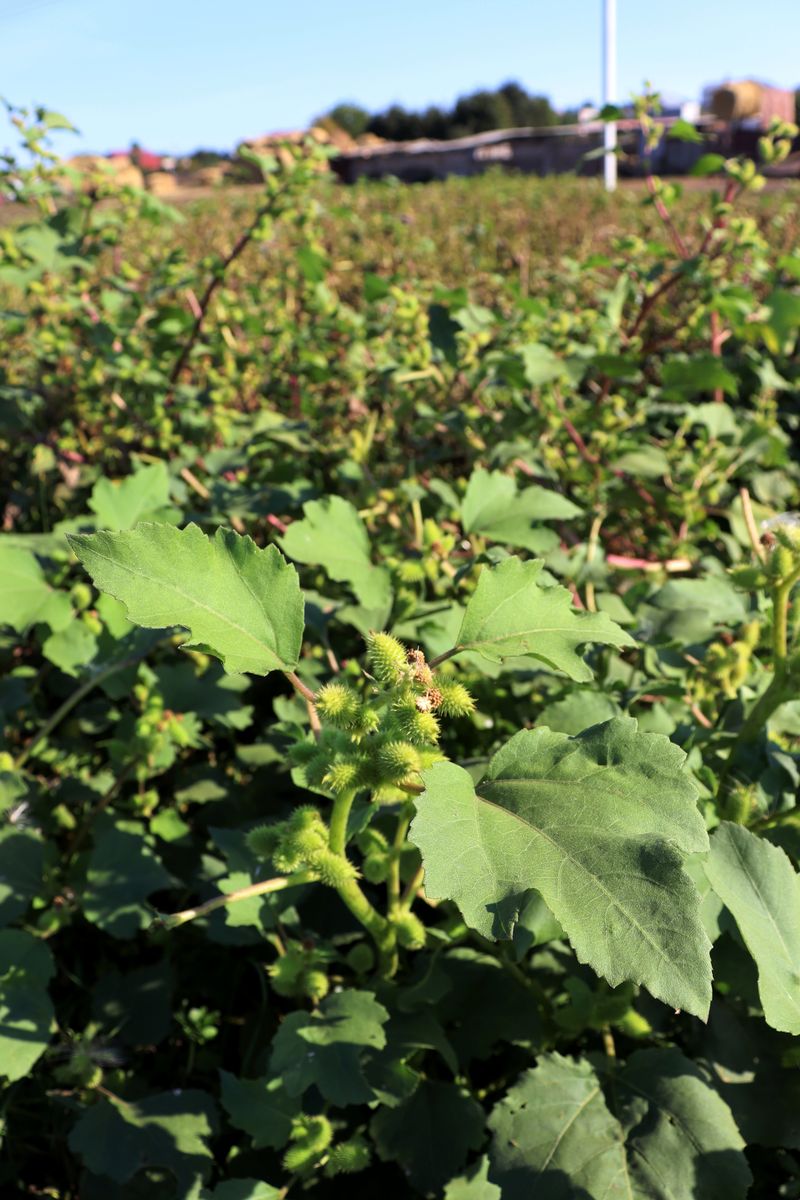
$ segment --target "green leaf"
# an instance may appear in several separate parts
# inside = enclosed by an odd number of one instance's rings
[[[242,1178],[229,1180],[219,1184],[211,1191],[202,1191],[200,1200],[280,1200],[285,1192],[262,1181]]]
[[[694,163],[689,172],[690,175],[697,177],[706,177],[713,174],[719,173],[723,168],[725,164],[725,156],[713,153],[709,153],[703,155]]]
[[[330,496],[318,501],[310,501],[303,505],[304,518],[291,524],[281,542],[284,552],[295,561],[322,566],[333,580],[349,583],[363,607],[388,611],[391,603],[391,585],[389,573],[383,568],[374,566],[371,561],[369,535],[363,521],[352,504],[338,496]]]
[[[56,111],[39,108],[36,113],[37,120],[48,130],[62,130],[78,132],[75,126],[71,123],[67,117]]]
[[[562,699],[549,704],[540,713],[536,723],[552,730],[572,735],[577,734],[590,727],[612,719],[620,714],[620,707],[611,697],[599,692],[578,689],[571,692]]]
[[[24,1078],[47,1048],[52,1034],[54,1011],[46,986],[56,970],[48,945],[24,931],[8,929],[0,932],[0,1075],[11,1081]]]
[[[339,1106],[370,1102],[374,1094],[363,1075],[362,1056],[366,1050],[380,1050],[387,1044],[383,1027],[389,1017],[387,1010],[368,992],[349,989],[328,996],[314,1013],[294,1012],[284,1019],[274,1039],[270,1070],[281,1077],[289,1096],[299,1096],[314,1084],[326,1099]]]
[[[0,829],[0,926],[5,926],[25,912],[32,898],[37,895],[42,887],[44,867],[44,843],[40,835],[31,830],[8,824]]]
[[[614,470],[625,472],[636,477],[642,477],[655,479],[664,477],[670,470],[670,461],[666,453],[661,447],[653,445],[642,445],[633,450],[628,451],[615,458],[610,465]]]
[[[465,532],[478,534],[497,542],[540,552],[545,548],[543,540],[552,536],[548,531],[535,528],[533,523],[554,519],[572,519],[582,511],[567,498],[539,486],[530,486],[518,492],[515,480],[501,471],[488,472],[480,468],[471,475],[462,505],[462,523]]]
[[[665,390],[671,390],[681,394],[696,394],[720,389],[728,395],[736,396],[738,392],[737,378],[726,368],[719,357],[707,353],[697,355],[689,359],[681,359],[674,356],[666,360],[662,372],[662,381]]]
[[[732,914],[743,939],[757,966],[759,994],[767,1021],[774,1029],[800,1035],[800,879],[784,851],[740,826],[724,821],[712,835],[710,853],[705,868],[713,889]]]
[[[493,1138],[490,1154],[491,1177],[500,1187],[503,1200],[573,1200],[625,1200],[632,1195],[627,1185],[621,1127],[608,1110],[598,1078],[587,1060],[573,1061],[555,1053],[542,1057],[534,1070],[527,1071],[494,1109],[488,1122]]]
[[[48,624],[53,632],[63,629],[69,622],[74,612],[67,593],[55,590],[47,582],[43,571],[33,552],[0,543],[0,625],[10,626],[18,633],[24,633],[32,625],[40,622]]]
[[[175,1177],[183,1197],[197,1181],[205,1180],[211,1172],[213,1161],[209,1141],[217,1126],[216,1108],[210,1096],[203,1091],[178,1089],[132,1102],[124,1102],[103,1098],[84,1110],[69,1135],[69,1148],[81,1157],[89,1172],[122,1183],[128,1182],[140,1169],[156,1166],[167,1168]]]
[[[714,1085],[730,1108],[745,1141],[766,1146],[800,1149],[800,1122],[796,1119],[800,1109],[800,1072],[795,1068],[781,1065],[780,1056],[784,1039],[777,1037],[761,1018],[745,1019],[720,1002],[713,1005],[703,1052],[714,1074]]]
[[[49,636],[42,645],[42,652],[46,658],[66,674],[73,676],[79,675],[79,669],[91,662],[97,651],[97,639],[76,614],[65,628]]]
[[[659,589],[652,601],[653,605],[665,614],[659,625],[659,633],[663,636],[685,643],[706,640],[718,626],[736,627],[747,619],[747,607],[745,597],[737,591],[726,576],[716,578],[672,580]]]
[[[297,666],[303,634],[303,601],[296,572],[273,545],[260,550],[250,538],[219,528],[211,539],[192,523],[182,530],[163,524],[144,524],[131,531],[69,536],[70,545],[99,588],[110,593],[124,604],[130,621],[148,628],[163,628],[179,625],[189,630],[191,640],[186,645],[199,647],[219,657],[231,673],[249,672],[263,676],[273,670],[287,670]]]
[[[298,1099],[287,1094],[280,1078],[239,1079],[225,1071],[220,1071],[222,1104],[235,1128],[240,1129],[251,1137],[254,1150],[266,1147],[280,1149],[288,1142],[292,1127],[292,1118],[300,1112],[300,1105]]]
[[[169,477],[166,464],[160,461],[149,466],[140,467],[134,473],[116,482],[101,476],[94,485],[88,506],[96,513],[101,527],[110,530],[122,530],[132,528],[137,522],[146,520],[155,521],[169,505]],[[164,513],[160,519],[165,519],[170,513]]]
[[[704,140],[703,134],[693,125],[689,122],[682,118],[678,118],[667,131],[667,137],[671,139],[698,144],[702,144]]]
[[[744,1153],[744,1143],[727,1104],[711,1086],[707,1076],[675,1047],[643,1050],[633,1054],[622,1071],[609,1076],[609,1096],[625,1133],[630,1179],[630,1194],[637,1200],[672,1200],[676,1197],[696,1197],[700,1200],[743,1200],[752,1180]]]
[[[532,386],[538,386],[566,375],[567,371],[564,363],[554,352],[544,345],[536,343],[532,343],[522,347],[519,352],[523,363],[523,368],[526,381]]]
[[[145,838],[145,826],[138,821],[120,820],[115,823],[98,823],[88,865],[85,890],[83,894],[83,912],[87,919],[114,937],[125,939],[151,924],[154,912],[143,903],[153,893],[172,884],[172,879],[153,852]]]
[[[483,1139],[485,1118],[481,1106],[455,1084],[428,1080],[423,1080],[408,1100],[396,1108],[382,1108],[372,1120],[370,1130],[381,1160],[398,1162],[413,1187],[424,1194],[440,1189],[464,1165],[470,1149],[477,1149]]]
[[[445,994],[435,996],[431,1002],[436,1004],[437,1016],[448,1030],[450,1039],[462,1063],[467,1065],[474,1060],[489,1058],[497,1045],[502,1043],[539,1049],[543,1036],[541,1017],[536,1007],[532,1004],[530,991],[493,956],[466,946],[458,946],[439,957],[434,981],[448,984]]]
[[[309,283],[319,283],[324,282],[329,265],[326,257],[313,250],[310,246],[301,246],[296,252],[296,260],[303,276]]]
[[[428,325],[430,342],[434,348],[439,350],[447,363],[455,367],[458,362],[458,348],[457,335],[461,328],[460,324],[452,318],[447,308],[440,304],[431,304],[428,309]]]
[[[198,687],[198,678],[194,664],[190,660],[176,663],[160,664],[155,671],[165,707],[176,712],[185,713],[192,712],[201,718],[228,729],[244,730],[252,723],[253,709],[239,698],[251,685],[251,681],[244,677],[225,674],[219,664],[212,664],[202,673],[202,685]]]
[[[503,1200],[524,1200],[534,1195],[545,1200],[565,1200],[578,1196],[607,1200],[743,1200],[751,1180],[741,1137],[729,1110],[698,1067],[673,1048],[636,1052],[622,1069],[610,1070],[605,1097],[599,1079],[589,1062],[569,1060],[555,1053],[543,1057],[495,1108],[488,1122],[493,1134],[490,1175],[501,1187]]]
[[[529,889],[537,889],[571,941],[578,957],[615,986],[626,980],[640,983],[663,1002],[705,1018],[711,998],[710,944],[700,921],[700,897],[683,867],[686,854],[705,850],[708,841],[691,778],[681,770],[686,755],[661,735],[640,733],[633,718],[618,718],[573,738],[542,728],[518,733],[495,755],[477,788],[466,771],[451,763],[438,763],[422,773],[426,791],[419,799],[410,837],[422,852],[428,896],[455,900],[468,923],[486,937],[510,937]]]
[[[578,646],[588,643],[610,644],[618,647],[635,645],[633,639],[620,627],[603,614],[580,612],[574,608],[569,590],[559,586],[544,587],[539,579],[544,563],[540,560],[522,561],[514,557],[492,568],[483,568],[476,588],[466,607],[454,652],[474,651],[490,661],[498,663],[509,657],[526,656],[536,659],[552,669],[562,671],[576,681],[585,682],[592,679],[592,672],[576,652]]]
[[[123,972],[105,967],[92,992],[92,1015],[117,1039],[130,1046],[156,1045],[168,1035],[172,1021],[172,1007],[171,998],[175,983],[173,973],[167,962],[163,960],[152,965],[142,966]]]
[[[489,1161],[488,1157],[484,1156],[462,1176],[452,1179],[445,1188],[444,1200],[501,1200],[501,1192],[499,1187],[488,1180]]]

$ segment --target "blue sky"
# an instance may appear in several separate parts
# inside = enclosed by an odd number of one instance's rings
[[[151,149],[180,152],[200,146],[225,148],[252,134],[302,126],[339,100],[352,99],[374,110],[397,100],[409,106],[451,102],[459,93],[513,79],[565,106],[600,96],[600,0],[404,0],[403,5],[363,0],[282,0],[77,0],[0,0],[0,94],[15,103],[41,103],[67,114],[83,132],[68,148],[102,150],[127,146],[134,138]],[[786,87],[800,83],[800,0],[763,0],[757,7],[745,0],[619,0],[619,99],[624,99],[646,79],[668,94],[697,99],[704,84],[728,77],[754,77]]]

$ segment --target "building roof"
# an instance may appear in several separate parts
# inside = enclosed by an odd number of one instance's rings
[[[345,152],[342,157],[367,159],[372,157],[399,152],[411,155],[422,155],[450,150],[469,150],[497,143],[535,138],[540,139],[563,137],[583,137],[602,132],[606,124],[598,120],[590,120],[581,123],[557,126],[523,127],[495,130],[460,138],[439,140],[433,139],[423,139],[395,142],[386,141],[378,145],[361,146]],[[624,118],[616,122],[619,131],[639,130],[641,124],[637,118]],[[668,128],[675,124],[677,117],[655,117],[655,123]],[[695,125],[714,123],[712,118],[700,117]]]

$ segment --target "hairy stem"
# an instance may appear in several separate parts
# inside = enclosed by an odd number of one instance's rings
[[[316,697],[314,692],[306,686],[295,672],[287,671],[282,672],[306,704],[310,726],[315,740],[319,741],[322,732],[322,728],[316,704]]]
[[[352,789],[341,793],[334,800],[330,824],[329,847],[337,854],[344,855],[347,838],[347,825],[350,813],[356,794],[356,790]]]
[[[741,487],[739,492],[741,501],[744,520],[753,551],[762,563],[766,560],[766,553],[758,532],[753,511],[749,490],[745,487]]]
[[[396,937],[391,925],[373,906],[355,880],[350,880],[337,887],[338,893],[350,911],[371,935],[379,952],[379,969],[381,974],[387,977],[393,974],[397,966]],[[348,820],[356,794],[356,788],[341,793],[335,798],[330,822],[329,847],[335,853],[345,858]]]
[[[378,913],[355,881],[349,881],[336,889],[350,911],[363,926],[372,937],[378,950],[378,968],[381,975],[387,978],[393,975],[397,968],[397,948],[395,931],[387,920]]]
[[[401,853],[406,841],[408,829],[414,814],[414,808],[413,804],[407,804],[403,808],[399,816],[392,847],[392,855],[387,886],[390,911],[396,911],[400,905],[400,890],[401,886],[400,873],[400,865]]]
[[[314,881],[317,877],[313,871],[304,871],[285,877],[277,877],[253,884],[229,893],[220,895],[200,905],[170,914],[158,914],[157,923],[168,929],[173,929],[225,906],[258,896],[267,894]]]
[[[587,567],[590,567],[595,558],[598,546],[600,530],[606,513],[601,509],[595,516],[592,522],[588,538],[585,563]],[[586,608],[593,613],[597,611],[594,583],[588,578],[585,587]]]
[[[421,864],[407,885],[399,903],[399,911],[406,911],[410,910],[422,884],[424,879],[424,868]]]
[[[769,685],[759,698],[743,724],[729,754],[727,761],[720,775],[718,798],[725,798],[729,789],[732,770],[740,758],[742,750],[756,739],[774,711],[782,704],[792,698],[795,689],[793,680],[787,668],[788,648],[789,598],[794,587],[800,580],[800,568],[786,578],[774,585],[773,593],[772,649],[773,653],[774,675]]]

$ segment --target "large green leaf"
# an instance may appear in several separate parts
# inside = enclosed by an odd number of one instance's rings
[[[221,1101],[233,1125],[248,1134],[253,1140],[253,1149],[266,1147],[280,1149],[288,1142],[292,1127],[292,1119],[300,1110],[299,1099],[287,1095],[280,1078],[239,1079],[224,1070],[220,1072],[221,1086]]]
[[[475,1149],[482,1143],[484,1130],[484,1114],[479,1104],[455,1084],[424,1079],[409,1098],[397,1108],[381,1108],[372,1121],[370,1129],[380,1157],[385,1160],[398,1162],[414,1188],[424,1194],[439,1190],[464,1164],[470,1149]]]
[[[92,490],[89,506],[97,515],[99,524],[104,528],[111,530],[129,529],[139,521],[165,519],[169,516],[169,477],[166,464],[161,461],[148,466],[144,466],[122,480],[114,481],[104,477],[98,479]]]
[[[361,604],[368,609],[388,610],[391,600],[390,576],[386,569],[374,566],[371,561],[369,536],[365,525],[354,506],[340,496],[330,496],[320,500],[310,501],[303,505],[304,519],[292,522],[282,540],[282,549],[295,561],[322,566],[332,579],[350,584]]]
[[[800,1034],[800,879],[784,851],[750,832],[742,826],[724,821],[712,835],[710,853],[705,869],[713,889],[734,917],[742,937],[757,965],[759,994],[767,1022],[775,1028],[788,1033]]]
[[[47,1048],[52,1032],[54,1009],[46,988],[56,969],[48,945],[24,931],[9,929],[0,932],[0,1075],[12,1081],[25,1077]]]
[[[422,852],[428,896],[455,900],[469,924],[487,937],[510,937],[529,889],[537,889],[569,938],[579,958],[616,986],[627,979],[641,984],[662,1001],[705,1018],[711,998],[710,944],[701,923],[699,894],[683,867],[686,855],[707,848],[706,829],[697,808],[695,785],[683,771],[684,753],[661,735],[640,733],[632,718],[617,718],[572,738],[544,729],[520,732],[495,755],[477,788],[466,771],[451,763],[438,763],[422,773],[426,791],[419,799],[410,837]]]
[[[265,1182],[247,1178],[235,1178],[220,1183],[211,1191],[203,1190],[200,1194],[200,1200],[281,1200],[286,1192]]]
[[[485,1156],[461,1176],[453,1178],[446,1187],[443,1200],[501,1200],[501,1190],[488,1179],[489,1159]]]
[[[104,965],[104,969],[92,992],[92,1014],[105,1030],[112,1032],[114,1038],[130,1046],[156,1045],[168,1035],[173,1017],[172,993],[175,985],[174,973],[165,959],[150,965],[144,965],[122,972]]]
[[[0,831],[0,926],[5,926],[25,912],[31,900],[41,890],[43,881],[45,846],[42,836],[31,829],[17,827],[7,823]]]
[[[510,558],[496,567],[483,569],[476,588],[467,605],[454,652],[475,651],[490,661],[499,663],[508,657],[528,656],[581,682],[592,680],[592,672],[576,651],[578,646],[588,643],[610,644],[619,647],[635,645],[633,639],[619,626],[602,613],[580,612],[574,608],[569,590],[559,586],[544,587],[539,579],[544,563],[540,560],[522,561],[516,558]]]
[[[501,1185],[503,1200],[569,1200],[575,1196],[595,1200],[743,1200],[751,1181],[742,1140],[729,1109],[697,1066],[673,1048],[636,1052],[622,1069],[612,1069],[606,1081],[606,1096],[594,1068],[585,1060],[574,1061],[553,1053],[542,1058],[496,1106],[488,1122],[494,1136],[491,1152],[491,1178]]]
[[[186,1197],[194,1184],[210,1175],[213,1163],[209,1141],[216,1128],[217,1114],[213,1100],[205,1091],[176,1089],[172,1091],[146,1097],[132,1103],[103,1098],[84,1110],[69,1135],[70,1150],[79,1155],[91,1173],[124,1184],[140,1170],[156,1166],[168,1169],[175,1177],[181,1197]]]
[[[369,992],[350,989],[330,995],[314,1013],[294,1012],[284,1019],[275,1037],[270,1065],[272,1071],[281,1077],[289,1096],[299,1096],[314,1084],[327,1100],[339,1106],[370,1102],[374,1092],[364,1077],[362,1059],[365,1050],[382,1050],[387,1043],[383,1027],[390,1014]]]
[[[659,589],[651,602],[660,614],[653,614],[660,637],[675,640],[683,645],[708,640],[719,626],[735,627],[747,620],[747,610],[742,593],[737,591],[726,577],[701,579],[672,580]]]
[[[492,1179],[500,1185],[503,1200],[573,1200],[629,1200],[631,1193],[628,1187],[621,1128],[607,1107],[598,1078],[588,1062],[569,1060],[555,1053],[543,1057],[536,1068],[525,1073],[492,1112],[488,1125],[494,1137],[490,1153]]]
[[[151,924],[155,912],[144,903],[151,893],[169,886],[173,880],[153,852],[145,834],[145,828],[140,822],[121,820],[114,823],[107,820],[98,822],[92,851],[89,860],[82,906],[86,918],[114,937],[125,939]]]
[[[558,493],[534,485],[519,491],[513,478],[501,471],[488,472],[479,467],[470,478],[462,505],[462,522],[465,532],[478,534],[501,544],[517,546],[540,553],[548,548],[548,541],[555,538],[550,531],[535,527],[534,523],[554,519],[569,519],[578,516],[581,510],[569,500]]]
[[[76,613],[66,627],[50,635],[43,644],[42,651],[46,658],[67,675],[77,676],[80,668],[87,665],[96,656],[98,645],[97,639]]]
[[[17,633],[23,633],[32,625],[39,622],[48,624],[53,632],[63,629],[72,618],[73,610],[68,594],[52,588],[47,582],[43,571],[35,555],[28,550],[4,544],[0,540],[0,626],[11,626]]]
[[[521,347],[519,353],[522,360],[525,378],[529,384],[535,387],[564,376],[568,371],[564,363],[549,347],[539,343],[530,343]]]
[[[790,1065],[793,1055],[788,1055],[786,1066],[780,1061],[786,1042],[785,1036],[775,1034],[760,1017],[748,1018],[722,1002],[714,1002],[702,1050],[713,1073],[714,1085],[730,1108],[745,1141],[771,1147],[786,1147],[800,1151],[800,1071]]]
[[[744,1153],[744,1143],[728,1106],[711,1085],[705,1074],[675,1047],[643,1050],[633,1054],[622,1071],[612,1073],[608,1081],[610,1103],[624,1129],[630,1176],[630,1194],[638,1200],[672,1200],[676,1197],[695,1197],[699,1200],[739,1200],[746,1195],[752,1180]]]
[[[250,538],[219,528],[212,539],[192,524],[181,530],[165,524],[143,524],[130,531],[69,536],[70,544],[98,587],[122,601],[132,622],[152,629],[178,625],[189,629],[192,644],[220,657],[228,671],[264,675],[273,670],[288,670],[297,665],[303,633],[303,601],[295,569],[286,562],[276,547],[258,548]]]

